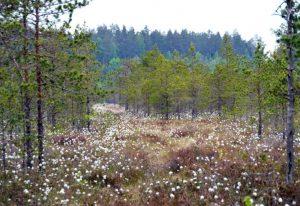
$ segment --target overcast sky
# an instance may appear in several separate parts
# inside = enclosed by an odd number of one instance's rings
[[[210,30],[214,32],[219,32],[222,34],[226,31],[232,33],[235,29],[241,34],[244,39],[248,40],[257,35],[261,37],[266,44],[268,50],[273,50],[276,45],[276,37],[273,33],[272,29],[278,28],[282,22],[280,18],[273,14],[282,0],[93,0],[88,6],[78,10],[74,14],[73,25],[86,23],[89,28],[95,28],[100,25],[107,24],[105,25],[117,24],[120,26],[124,25],[128,27],[133,27],[137,30],[142,30],[146,24],[151,31],[157,29],[161,31],[189,29],[189,31],[202,32]]]

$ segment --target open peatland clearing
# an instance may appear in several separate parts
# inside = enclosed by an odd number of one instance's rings
[[[285,143],[280,136],[267,131],[263,139],[258,139],[256,135],[256,128],[248,126],[246,122],[241,121],[221,120],[215,116],[203,116],[193,121],[185,119],[180,120],[172,119],[167,121],[153,118],[143,118],[134,116],[125,112],[123,108],[113,105],[97,105],[93,107],[96,112],[93,122],[93,132],[81,131],[68,131],[52,133],[47,135],[45,156],[46,160],[42,176],[37,171],[37,164],[29,173],[24,173],[22,169],[22,157],[18,151],[19,145],[10,145],[8,160],[9,168],[6,173],[1,172],[0,186],[0,205],[174,205],[300,205],[300,155],[299,138],[295,143],[296,168],[294,185],[286,186],[285,177],[286,158],[285,153]]]

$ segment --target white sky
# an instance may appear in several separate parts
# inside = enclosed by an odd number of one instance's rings
[[[279,16],[274,15],[275,11],[282,0],[93,0],[88,6],[75,11],[73,19],[73,26],[78,24],[82,25],[84,21],[89,28],[94,28],[104,24],[108,25],[117,24],[121,27],[123,24],[127,27],[133,27],[137,30],[142,30],[146,24],[151,31],[157,29],[161,31],[189,29],[189,31],[204,32],[210,30],[214,32],[219,32],[222,34],[227,31],[231,34],[235,29],[241,34],[244,39],[248,40],[257,35],[261,37],[266,44],[268,50],[273,50],[276,45],[276,37],[273,33],[272,29],[277,29],[282,22]]]

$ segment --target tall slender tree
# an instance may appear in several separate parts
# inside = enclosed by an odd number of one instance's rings
[[[287,145],[286,144],[287,159],[287,169],[286,180],[288,184],[293,183],[293,175],[295,166],[294,159],[294,136],[295,130],[294,126],[295,108],[295,94],[294,75],[296,67],[296,60],[295,56],[296,52],[297,41],[295,41],[299,39],[299,31],[297,27],[297,24],[299,20],[299,10],[300,8],[298,0],[284,0],[281,5],[285,7],[281,11],[281,17],[285,20],[286,28],[281,34],[281,38],[282,42],[286,45],[288,66],[287,71],[287,96],[288,100],[287,105],[286,131]]]
[[[254,94],[256,102],[257,108],[257,123],[258,129],[257,134],[260,139],[262,137],[263,129],[263,106],[264,86],[263,84],[265,76],[265,70],[266,62],[265,64],[266,59],[266,55],[264,52],[264,47],[262,43],[263,42],[259,42],[256,48],[254,56],[254,67],[253,71],[252,80],[251,82],[253,85]]]
[[[43,76],[41,64],[43,59],[41,48],[41,32],[43,28],[51,26],[56,24],[61,16],[65,14],[69,15],[69,19],[65,23],[66,26],[71,21],[73,12],[77,7],[85,6],[88,2],[85,0],[80,1],[76,0],[31,0],[34,8],[32,13],[33,17],[34,31],[34,55],[36,79],[37,89],[37,116],[36,120],[37,122],[38,150],[39,170],[41,171],[43,167],[44,155],[44,147],[43,143],[44,135],[44,130],[43,115],[44,111],[43,106]]]

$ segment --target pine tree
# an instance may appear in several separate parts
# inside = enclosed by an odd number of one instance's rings
[[[294,76],[294,72],[296,68],[296,61],[295,56],[299,49],[298,45],[299,33],[298,25],[299,17],[299,11],[300,7],[298,2],[293,0],[284,0],[281,6],[286,6],[282,9],[281,14],[282,18],[286,21],[286,30],[282,33],[281,37],[281,41],[286,45],[287,51],[288,68],[287,69],[287,95],[288,99],[287,108],[286,131],[287,145],[287,172],[286,179],[288,184],[290,184],[294,181],[293,176],[295,166],[294,159],[294,135],[295,131],[294,127],[295,105],[295,91]]]
[[[259,42],[256,48],[254,56],[254,61],[253,78],[251,82],[253,86],[253,91],[255,98],[255,102],[258,104],[256,106],[258,111],[257,112],[257,118],[258,124],[257,122],[258,129],[257,134],[259,138],[262,138],[263,120],[263,105],[264,93],[266,92],[263,84],[265,79],[266,55],[264,52],[264,47],[261,42]]]

